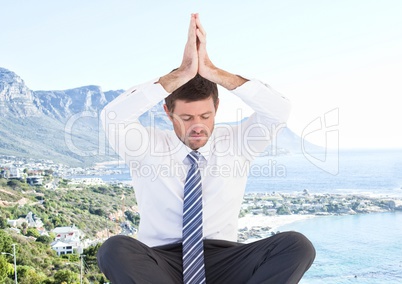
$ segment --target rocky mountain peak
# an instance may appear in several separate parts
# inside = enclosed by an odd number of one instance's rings
[[[101,131],[97,117],[100,110],[110,101],[120,94],[123,90],[103,92],[99,86],[87,86],[65,90],[45,91],[31,91],[20,77],[13,72],[4,68],[0,68],[0,153],[7,155],[41,158],[45,157],[52,160],[71,164],[82,163],[86,164],[111,158],[107,156],[89,156],[81,153],[87,151],[95,151],[98,147],[99,131]],[[74,118],[74,124],[67,124],[70,118]],[[90,112],[90,115],[79,116],[83,112]],[[70,126],[66,130],[66,125]]]
[[[29,89],[18,75],[11,71],[4,68],[0,68],[0,116],[5,117],[17,117],[21,118],[26,117],[32,117],[44,115],[51,118],[55,118],[60,121],[64,121],[73,115],[84,111],[97,112],[112,99],[123,91],[109,91],[105,93],[102,91],[101,87],[93,85],[86,86],[65,90],[43,91],[33,91]]]
[[[0,116],[4,117],[6,116],[19,117],[36,116],[40,115],[40,111],[34,102],[33,92],[27,87],[22,79],[17,75],[13,72],[4,68],[0,68]]]
[[[100,87],[91,85],[67,90],[53,91],[35,91],[34,95],[36,103],[44,114],[62,121],[72,115],[85,111],[98,112],[101,107],[107,104],[108,100],[106,99],[105,95]]]

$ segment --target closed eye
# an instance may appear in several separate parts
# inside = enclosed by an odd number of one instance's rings
[[[192,116],[180,116],[180,118],[184,121],[190,121],[192,118]]]

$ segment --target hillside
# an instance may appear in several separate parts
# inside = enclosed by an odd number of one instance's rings
[[[4,68],[0,68],[0,154],[13,156],[42,159],[44,158],[74,166],[89,166],[96,162],[112,160],[116,158],[114,151],[110,148],[105,140],[103,132],[99,124],[98,115],[105,105],[124,91],[118,90],[104,92],[100,86],[85,86],[67,90],[37,91],[31,90],[17,74]],[[276,146],[281,154],[301,152],[301,138],[288,128],[284,128],[279,133]],[[149,114],[163,112],[161,103],[140,117],[140,122],[150,125],[150,116],[155,120],[151,123],[162,128],[171,128],[170,123],[164,115],[149,116]],[[316,146],[306,143],[309,149],[318,149]],[[113,153],[108,155],[101,153]]]
[[[104,231],[109,228],[110,232],[115,234],[120,231],[119,224],[110,221],[111,218],[119,219],[122,215],[122,211],[136,212],[136,203],[133,191],[131,186],[119,185],[97,185],[99,186],[71,185],[67,184],[66,180],[60,180],[58,190],[46,190],[41,187],[32,187],[23,182],[13,181],[0,178],[0,218],[16,219],[20,217],[24,217],[31,211],[37,216],[41,218],[46,229],[50,230],[58,226],[67,226],[74,224],[83,230],[87,237],[94,239],[99,237],[99,232]],[[121,199],[123,195],[126,197],[124,201],[124,207]]]
[[[136,228],[140,216],[136,213],[136,201],[131,187],[120,185],[105,185],[97,186],[69,185],[66,180],[60,180],[58,190],[46,190],[42,187],[32,187],[21,181],[0,179],[0,252],[12,252],[11,243],[16,244],[17,250],[18,282],[31,284],[48,283],[62,283],[67,279],[71,279],[67,283],[79,283],[78,255],[57,256],[50,246],[55,236],[50,232],[53,228],[74,225],[83,231],[87,239],[97,242],[99,243],[84,250],[85,260],[85,268],[84,283],[105,283],[106,280],[99,270],[96,261],[96,252],[101,242],[109,236],[121,233],[120,222],[124,220],[130,221]],[[40,218],[44,227],[49,233],[50,237],[38,236],[38,229],[20,225],[19,232],[7,225],[7,219],[12,220],[25,217],[29,212]],[[0,255],[0,283],[13,283],[12,279],[13,273],[8,273],[9,277],[3,274],[4,268],[14,261],[7,256]],[[122,218],[124,210],[125,219]],[[125,197],[123,202],[121,196]]]

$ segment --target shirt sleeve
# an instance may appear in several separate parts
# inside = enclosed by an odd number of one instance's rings
[[[139,123],[138,119],[140,116],[169,95],[161,85],[157,83],[158,79],[156,79],[146,83],[132,87],[120,95],[104,107],[100,115],[100,120],[106,136],[111,146],[119,156],[129,163],[128,157],[135,157],[139,158],[145,154],[148,146],[149,136],[148,130]]]
[[[291,106],[290,101],[285,97],[267,84],[255,79],[247,82],[232,91],[234,94],[240,98],[258,114],[267,117],[280,123],[285,123],[289,117]]]
[[[250,80],[231,92],[241,99],[254,110],[253,114],[239,125],[237,131],[241,138],[241,145],[237,145],[242,148],[242,152],[247,158],[251,160],[260,155],[271,144],[275,144],[277,135],[280,130],[286,126],[286,122],[290,113],[291,105],[289,100],[270,86],[258,80]]]

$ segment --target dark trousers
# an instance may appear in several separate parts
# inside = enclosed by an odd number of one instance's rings
[[[252,243],[246,244],[217,240],[204,240],[204,251],[206,278],[208,284],[221,284],[228,283],[232,284],[243,283],[273,283],[277,284],[288,283],[297,283],[313,263],[315,256],[315,249],[309,240],[302,234],[295,232],[284,232]],[[163,283],[182,283],[182,247],[180,243],[156,247],[149,247],[135,239],[120,235],[109,238],[100,248],[97,256],[99,268],[113,284],[148,283],[156,284]]]

